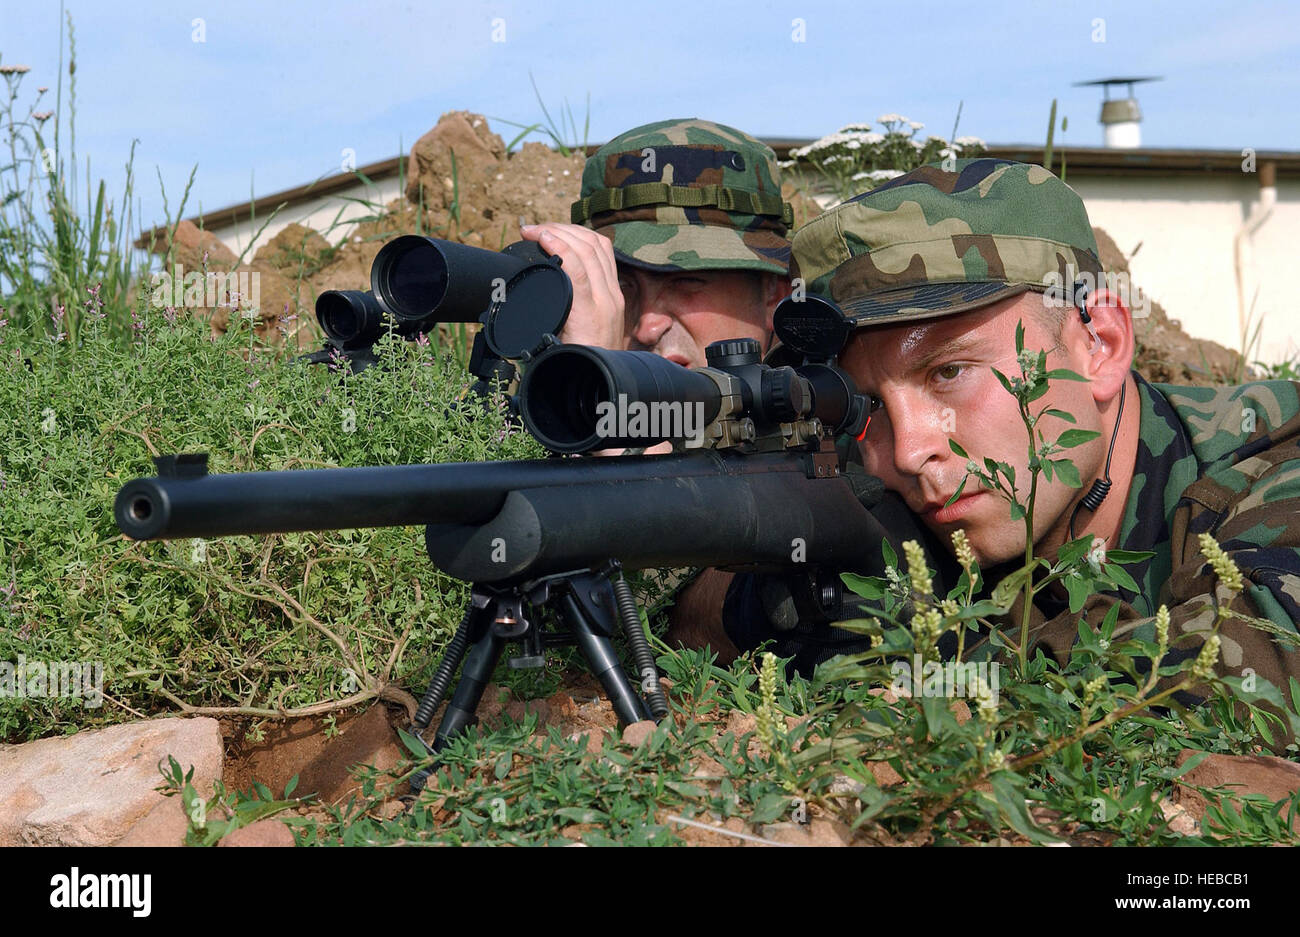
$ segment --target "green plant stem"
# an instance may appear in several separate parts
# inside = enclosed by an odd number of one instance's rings
[[[1026,577],[1023,589],[1023,603],[1020,640],[1017,654],[1022,678],[1026,675],[1030,624],[1034,591],[1033,585],[1034,539],[1033,517],[1037,486],[1041,467],[1035,459],[1033,432],[1033,423],[1029,415],[1027,404],[1022,401],[1019,405],[1023,419],[1029,434],[1029,463],[1031,474],[1031,485],[1025,515],[1026,534],[1025,555],[1025,565],[1030,571]]]

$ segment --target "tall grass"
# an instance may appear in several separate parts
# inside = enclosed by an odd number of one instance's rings
[[[11,326],[33,337],[78,343],[87,316],[103,314],[109,329],[120,337],[130,333],[132,322],[128,292],[144,261],[131,244],[135,141],[131,144],[120,201],[111,200],[105,180],[94,181],[88,156],[84,173],[84,204],[79,190],[75,142],[76,90],[76,44],[71,15],[61,22],[59,77],[51,110],[47,108],[48,87],[29,88],[27,65],[0,63],[3,93],[0,97],[0,236],[0,304]],[[64,107],[63,22],[67,22],[67,111]]]

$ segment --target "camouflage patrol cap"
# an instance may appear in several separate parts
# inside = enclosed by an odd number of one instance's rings
[[[1101,272],[1097,246],[1082,200],[1065,184],[1041,166],[996,159],[956,160],[945,170],[940,163],[925,165],[845,202],[805,224],[793,237],[795,275],[803,277],[810,292],[834,300],[855,327],[935,317],[976,309],[1032,289],[1043,291],[1050,285],[1067,286],[1085,272],[1097,277]]]
[[[651,271],[672,271],[746,269],[788,274],[791,242],[785,235],[792,221],[791,207],[782,200],[776,156],[769,146],[733,128],[699,119],[657,121],[628,131],[601,147],[584,165],[580,198],[571,207],[571,222],[585,225],[612,240],[617,260]]]

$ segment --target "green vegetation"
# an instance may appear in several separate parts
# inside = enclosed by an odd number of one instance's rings
[[[390,694],[398,681],[418,683],[459,618],[465,588],[430,568],[419,538],[406,529],[138,544],[125,541],[112,523],[112,496],[128,478],[152,472],[151,455],[183,451],[210,451],[213,471],[241,471],[536,456],[541,450],[530,438],[506,428],[502,411],[457,406],[469,379],[431,345],[393,341],[391,370],[373,368],[359,374],[288,365],[253,336],[249,319],[235,316],[227,333],[213,342],[201,321],[141,308],[134,340],[124,345],[112,339],[99,316],[89,314],[78,346],[68,338],[32,343],[0,327],[0,487],[0,584],[8,592],[0,636],[0,660],[102,660],[108,703],[97,711],[59,700],[0,700],[0,736],[12,742],[175,707],[264,715],[328,708]]]

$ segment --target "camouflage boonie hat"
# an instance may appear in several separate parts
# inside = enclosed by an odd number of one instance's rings
[[[856,197],[809,221],[793,238],[795,275],[804,277],[808,291],[835,301],[855,327],[935,317],[976,309],[1032,289],[1043,291],[1053,282],[1066,288],[1085,272],[1096,278],[1101,272],[1096,242],[1081,199],[1053,174],[1040,166],[997,159],[966,159],[947,171],[939,164],[927,164]]]
[[[571,222],[585,225],[612,240],[617,260],[651,271],[751,269],[788,275],[791,245],[786,233],[793,220],[791,207],[782,200],[776,156],[769,146],[733,128],[700,119],[663,120],[633,129],[602,146],[585,164],[580,197],[571,207]]]

